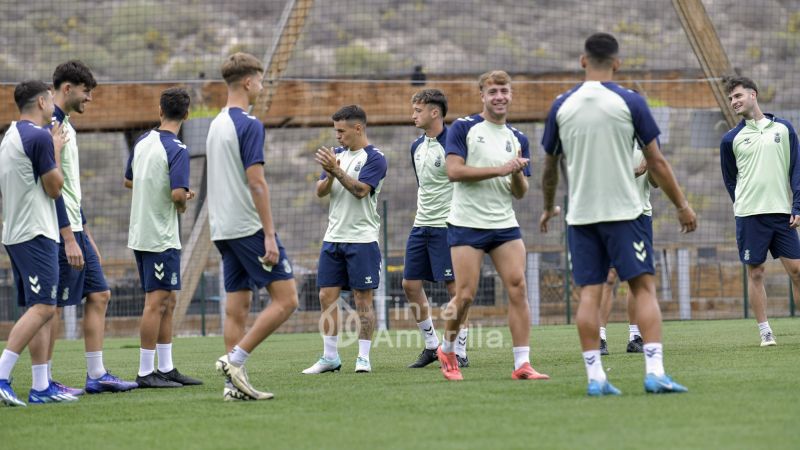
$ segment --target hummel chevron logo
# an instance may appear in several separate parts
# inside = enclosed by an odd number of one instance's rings
[[[164,276],[164,273],[162,272],[155,272],[154,275],[158,280],[162,280]]]
[[[36,294],[38,294],[40,292],[41,288],[41,286],[37,284],[38,285],[31,285],[31,290]]]
[[[29,282],[32,284],[38,284],[38,275],[31,276],[29,276]]]
[[[647,357],[653,357],[659,353],[661,352],[657,349],[646,349],[645,352]]]
[[[35,276],[29,276],[28,279],[31,285],[31,289],[35,294],[39,293],[41,289],[41,285],[39,284],[38,275],[33,275]]]
[[[156,271],[163,271],[164,263],[162,262],[161,264],[155,263],[154,262],[154,267]]]
[[[467,342],[467,337],[462,338],[458,338],[458,343],[461,345],[465,345]]]
[[[635,251],[636,258],[642,262],[644,262],[647,256],[647,254],[644,241],[640,241],[637,243],[638,242],[633,242],[633,246]]]
[[[585,360],[586,364],[591,365],[593,365],[596,361],[596,357],[592,356],[590,357],[586,357]]]

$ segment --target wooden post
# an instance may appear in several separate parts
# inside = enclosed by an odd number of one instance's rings
[[[738,121],[729,104],[721,78],[725,76],[734,74],[726,53],[721,43],[713,25],[703,5],[701,0],[673,0],[672,2],[693,50],[706,77],[710,79],[709,84],[721,111],[729,127],[733,127]]]
[[[301,35],[307,17],[314,3],[314,0],[290,0],[287,4],[276,31],[279,35],[272,47],[265,56],[266,71],[264,79],[266,87],[258,99],[256,115],[263,117],[269,110],[274,96],[277,91],[280,77],[287,67],[292,55],[295,46]]]
[[[208,203],[204,202],[200,210],[197,214],[189,241],[184,247],[181,256],[181,288],[179,292],[173,318],[174,330],[178,330],[183,321],[206,264],[212,245],[208,220]]]

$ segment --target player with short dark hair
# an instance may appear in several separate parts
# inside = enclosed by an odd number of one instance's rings
[[[227,86],[227,103],[211,124],[206,142],[208,165],[208,207],[211,238],[222,256],[224,283],[226,293],[224,335],[226,354],[217,359],[216,368],[226,379],[222,394],[225,401],[272,399],[274,394],[257,390],[250,384],[245,365],[251,353],[281,325],[287,320],[298,306],[298,296],[291,263],[276,233],[270,201],[270,190],[264,174],[264,154],[265,134],[263,122],[248,112],[263,89],[264,64],[252,55],[238,52],[230,56],[221,67]],[[266,285],[272,301],[259,315],[250,330],[245,332],[253,294]]]
[[[53,83],[55,90],[55,100],[54,121],[62,125],[69,138],[62,151],[61,159],[64,182],[61,196],[56,201],[61,239],[59,247],[59,261],[60,271],[58,301],[59,311],[50,323],[50,343],[48,363],[49,372],[52,372],[52,358],[59,326],[61,309],[65,306],[76,306],[81,304],[82,299],[86,299],[83,309],[83,331],[87,372],[84,389],[86,393],[120,392],[137,388],[136,383],[122,380],[107,371],[103,359],[103,347],[106,311],[111,294],[101,266],[101,255],[88,226],[82,207],[82,191],[80,181],[80,158],[76,132],[70,120],[73,113],[82,114],[87,104],[93,100],[92,93],[97,84],[89,67],[81,61],[71,60],[57,66],[53,74]],[[52,381],[61,391],[75,395],[83,394],[83,390],[66,386],[59,382]]]
[[[440,343],[431,316],[429,303],[423,287],[423,280],[434,282],[444,281],[450,298],[455,295],[454,276],[447,238],[447,226],[446,219],[449,213],[453,186],[447,177],[446,158],[444,147],[448,130],[443,121],[447,112],[447,99],[443,92],[437,89],[424,89],[414,94],[411,100],[413,112],[412,117],[416,126],[425,132],[411,144],[411,160],[418,186],[417,193],[417,209],[413,226],[407,240],[402,285],[412,313],[425,343],[425,347],[410,368],[421,368],[437,360],[436,351]],[[469,366],[466,350],[468,328],[466,322],[459,332],[455,351],[460,367]]]
[[[546,233],[548,220],[559,213],[554,201],[558,178],[558,158],[563,154],[566,160],[569,182],[568,241],[573,278],[581,288],[576,320],[589,382],[587,392],[589,396],[619,395],[620,391],[610,384],[602,367],[599,340],[599,309],[602,287],[606,280],[609,267],[613,265],[622,281],[628,281],[636,302],[637,320],[643,336],[646,370],[644,386],[647,393],[685,392],[686,388],[674,382],[664,373],[661,338],[661,314],[655,292],[652,233],[631,169],[634,141],[638,143],[644,154],[649,173],[677,208],[677,215],[684,233],[696,229],[696,216],[679,187],[669,164],[661,153],[657,138],[660,132],[643,97],[610,81],[620,64],[616,39],[607,33],[598,33],[587,38],[581,61],[586,80],[556,98],[548,115],[542,140],[546,156],[543,178],[544,210],[540,219],[540,230]]]
[[[369,143],[366,130],[367,118],[365,111],[356,104],[341,107],[332,117],[336,137],[341,147],[335,148],[320,147],[314,157],[323,170],[316,184],[317,197],[331,196],[328,223],[319,258],[317,282],[323,318],[321,326],[324,348],[322,357],[310,367],[304,370],[303,374],[315,374],[341,370],[341,360],[338,353],[338,300],[341,290],[352,290],[360,322],[359,335],[359,350],[355,366],[356,373],[371,373],[370,351],[375,325],[375,315],[373,305],[373,290],[379,286],[382,262],[379,244],[380,218],[377,212],[377,201],[387,170],[386,159],[381,151]]]
[[[196,195],[189,188],[189,150],[177,137],[183,121],[187,119],[189,111],[189,94],[183,88],[171,88],[162,92],[159,106],[160,126],[139,136],[128,160],[125,173],[125,186],[133,190],[130,218],[128,246],[134,253],[142,287],[145,292],[145,302],[140,325],[140,361],[136,382],[139,388],[163,388],[200,385],[201,381],[180,373],[174,365],[172,355],[172,318],[177,299],[176,292],[181,289],[180,256],[181,248],[178,215],[186,211],[186,202]],[[158,352],[158,368],[154,363]]]
[[[0,357],[0,403],[10,406],[25,406],[24,402],[17,397],[10,384],[10,376],[21,352],[28,345],[32,364],[32,386],[27,400],[31,403],[71,402],[79,400],[74,395],[60,392],[48,376],[49,321],[55,316],[59,273],[58,264],[58,246],[59,238],[58,221],[54,199],[60,196],[64,180],[61,171],[61,150],[67,138],[61,123],[54,126],[49,133],[43,128],[50,123],[54,107],[52,93],[46,84],[40,81],[25,81],[15,86],[14,99],[20,111],[19,120],[11,123],[0,144],[0,192],[3,204],[3,219],[2,240],[10,259],[16,287],[18,305],[28,308],[11,329],[6,346]]]
[[[800,166],[797,135],[791,123],[772,114],[762,112],[758,103],[758,89],[754,81],[745,77],[733,77],[725,80],[725,89],[732,108],[742,118],[741,122],[723,137],[720,147],[721,167],[725,186],[733,202],[736,225],[736,238],[741,262],[747,267],[749,297],[759,330],[762,348],[778,344],[767,319],[766,304],[767,299],[764,283],[765,264],[768,249],[774,259],[778,257],[790,277],[795,295],[800,295],[800,242],[796,230],[800,224]]]

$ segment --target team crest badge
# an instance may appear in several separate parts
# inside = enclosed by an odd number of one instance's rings
[[[780,143],[781,141],[780,134],[776,132],[774,136],[774,139],[775,143]]]
[[[510,141],[506,141],[506,148],[505,148],[507,152],[511,153],[512,151],[512,147]]]
[[[437,157],[434,163],[435,167],[440,167],[441,165],[441,157],[437,156]]]
[[[284,258],[282,261],[283,268],[285,273],[290,274],[292,273],[292,268],[290,263],[288,259]]]
[[[360,160],[355,167],[354,170],[355,172],[359,172],[362,166]]]
[[[178,282],[177,273],[173,272],[171,278],[170,282],[173,286],[177,285]]]

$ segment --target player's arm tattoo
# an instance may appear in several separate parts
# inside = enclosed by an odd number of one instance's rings
[[[355,196],[360,199],[365,197],[370,193],[372,188],[367,184],[359,181],[349,176],[344,170],[339,167],[335,167],[332,173],[334,177],[338,180],[346,190]]]
[[[542,179],[542,187],[544,199],[544,210],[549,211],[553,210],[555,199],[555,195],[558,184],[558,156],[550,155],[546,155],[545,162],[545,166]]]

